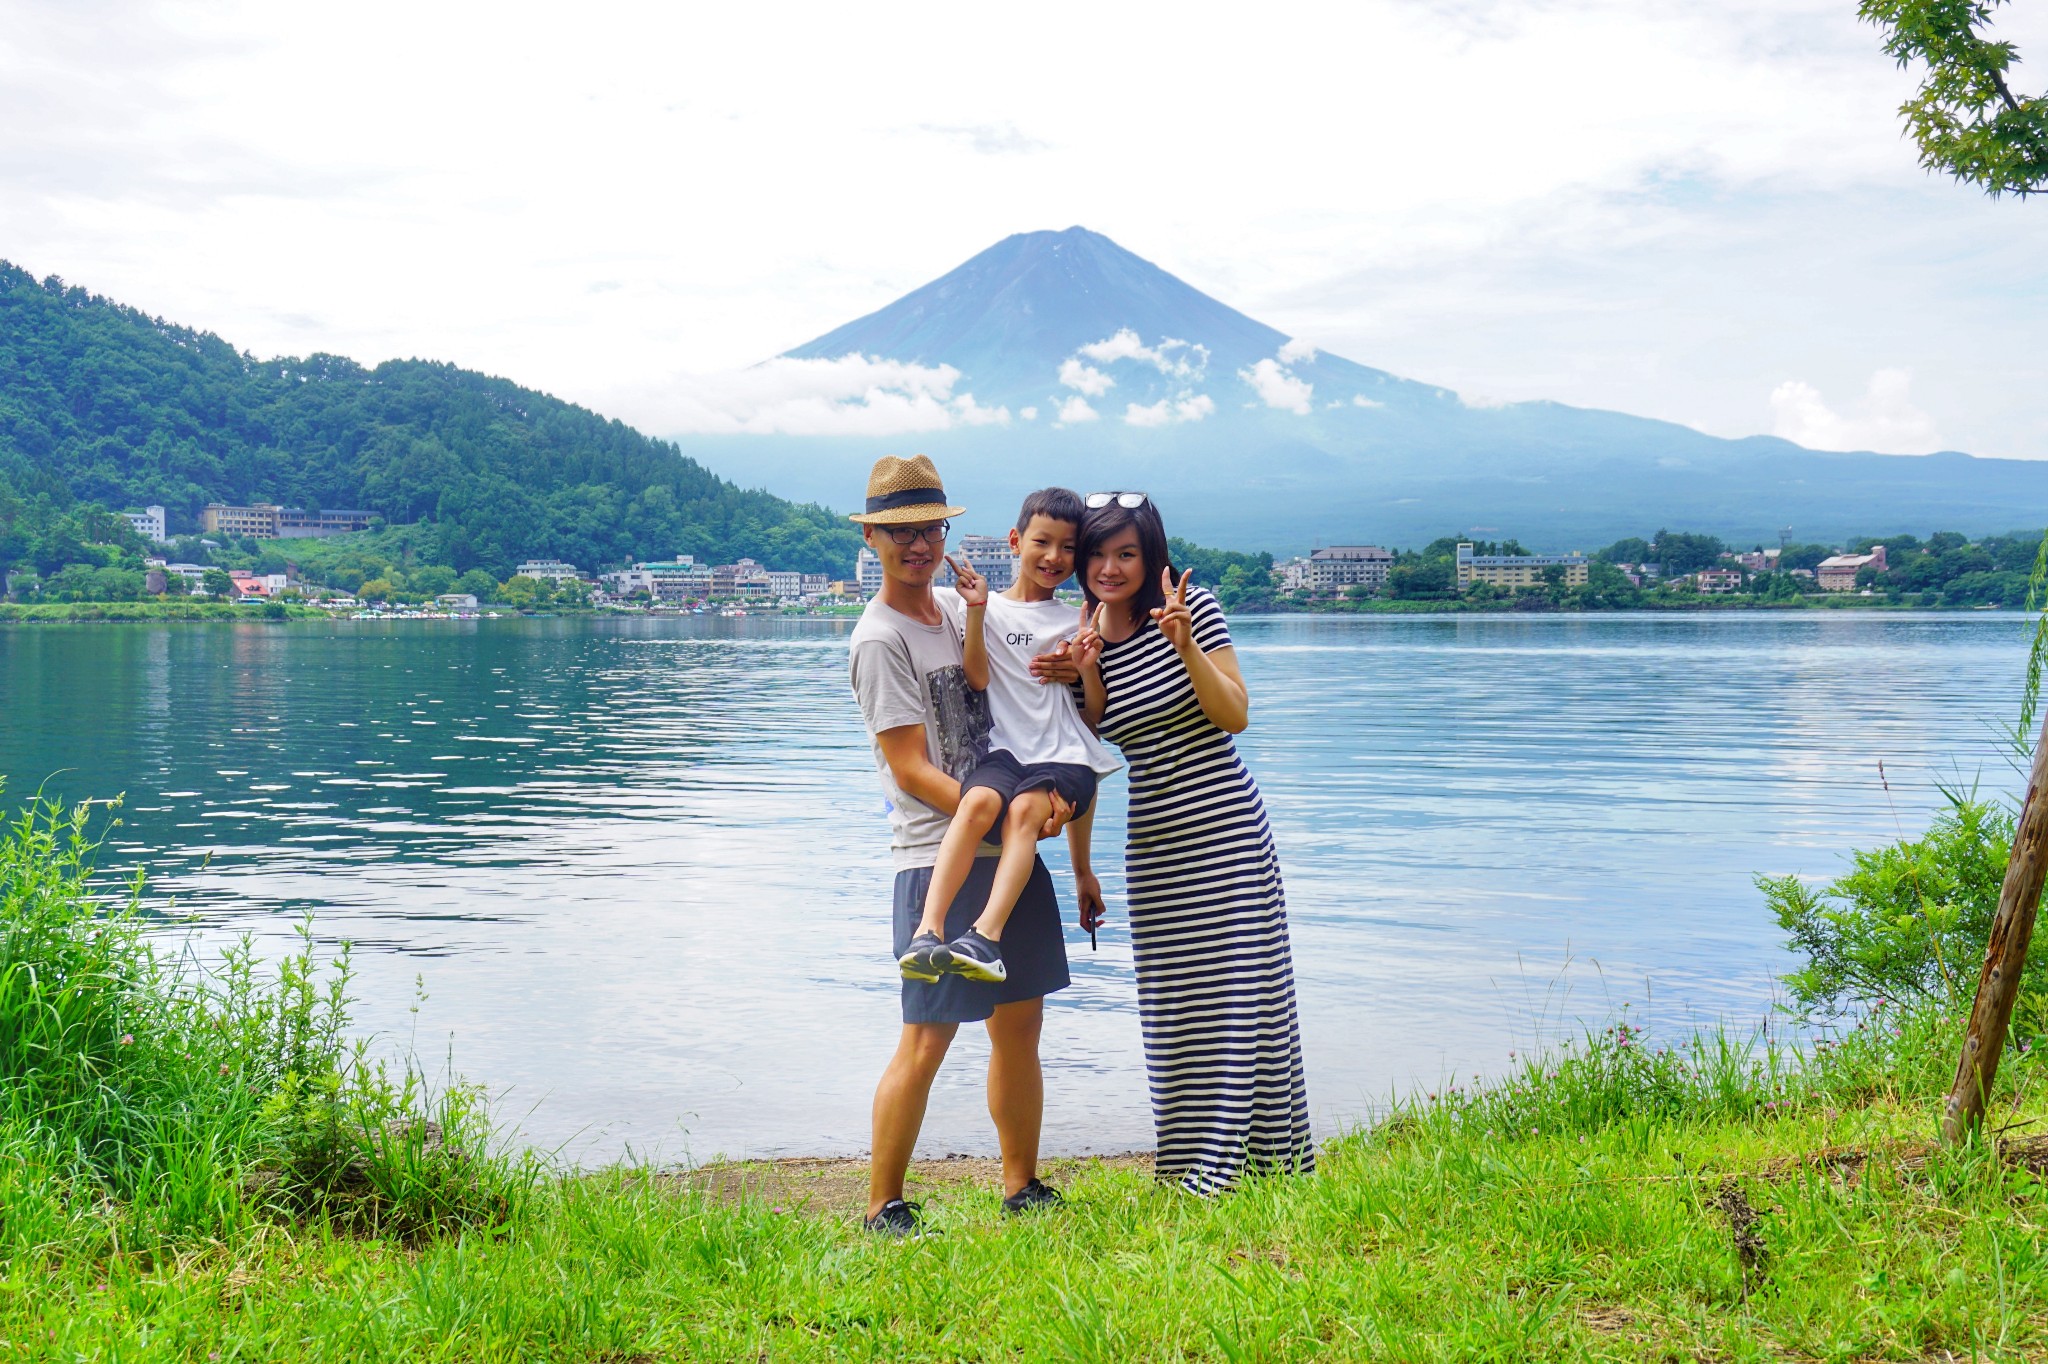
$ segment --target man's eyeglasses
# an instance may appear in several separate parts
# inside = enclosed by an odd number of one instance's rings
[[[1148,498],[1144,492],[1096,492],[1088,494],[1084,500],[1085,507],[1091,511],[1109,506],[1112,501],[1118,506],[1125,509],[1134,509],[1145,504]]]
[[[950,529],[950,521],[940,521],[934,525],[919,527],[908,527],[886,526],[881,528],[893,543],[900,546],[909,546],[921,540],[931,544],[939,544],[944,542]]]

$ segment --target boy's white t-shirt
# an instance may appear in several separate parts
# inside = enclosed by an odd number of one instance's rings
[[[1069,687],[1040,683],[1028,670],[1033,657],[1054,650],[1062,640],[1070,640],[1079,632],[1079,609],[1052,599],[1025,603],[1001,594],[991,594],[986,608],[984,626],[990,673],[986,694],[990,716],[990,748],[1008,750],[1020,763],[1065,763],[1089,767],[1103,777],[1120,769],[1120,763],[1085,724]]]

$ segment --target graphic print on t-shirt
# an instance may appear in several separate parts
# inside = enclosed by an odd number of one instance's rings
[[[988,754],[991,723],[986,695],[969,685],[963,665],[953,665],[936,669],[927,674],[926,681],[940,753],[939,766],[956,780],[964,780]]]

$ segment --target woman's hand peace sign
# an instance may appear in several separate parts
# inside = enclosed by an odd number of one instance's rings
[[[987,580],[969,565],[963,563],[946,554],[945,560],[955,573],[957,590],[964,604],[970,608],[986,607],[990,594]]]
[[[1152,610],[1150,614],[1162,633],[1176,650],[1184,653],[1193,643],[1192,615],[1187,605],[1187,592],[1193,570],[1184,571],[1176,586],[1170,568],[1161,567],[1161,585],[1167,597],[1163,606]]]

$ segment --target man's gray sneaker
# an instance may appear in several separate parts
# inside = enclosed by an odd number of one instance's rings
[[[940,969],[982,982],[999,983],[1007,978],[999,943],[971,928],[958,938],[944,945],[932,958]]]
[[[891,1237],[908,1237],[918,1233],[921,1204],[898,1199],[888,1201],[875,1215],[865,1219],[864,1228],[868,1232]]]
[[[1061,1206],[1064,1202],[1063,1195],[1034,1176],[1021,1190],[1003,1199],[1003,1207],[1006,1213],[1014,1215],[1034,1210]]]
[[[899,958],[899,970],[905,979],[933,982],[937,981],[942,971],[936,957],[946,947],[935,933],[919,932],[912,937],[908,950]]]

